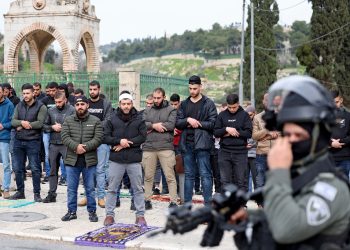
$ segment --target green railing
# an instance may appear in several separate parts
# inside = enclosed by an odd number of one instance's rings
[[[106,95],[108,99],[112,101],[114,107],[117,103],[119,92],[119,78],[118,74],[114,73],[88,73],[84,72],[80,73],[55,73],[35,74],[37,73],[29,74],[20,73],[13,75],[0,75],[0,83],[8,82],[12,84],[15,89],[17,93],[20,93],[21,87],[24,83],[32,83],[39,82],[42,84],[42,88],[45,89],[46,84],[50,82],[54,81],[58,83],[65,83],[72,82],[75,89],[79,88],[83,90],[86,96],[88,96],[88,84],[93,80],[97,80],[101,83],[102,93]]]
[[[140,75],[141,97],[141,102],[140,106],[145,108],[145,100],[147,95],[152,93],[155,88],[160,87],[164,89],[168,100],[172,94],[176,93],[180,96],[181,100],[183,100],[188,97],[189,94],[188,89],[188,79],[182,78],[166,77],[162,76],[158,76],[147,74],[142,74]]]

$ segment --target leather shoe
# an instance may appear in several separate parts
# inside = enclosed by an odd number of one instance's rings
[[[91,212],[89,212],[89,218],[90,222],[98,222],[98,217],[95,211]]]
[[[78,203],[78,206],[86,206],[87,204],[87,198],[86,197],[82,198]]]
[[[16,193],[8,198],[10,200],[26,199],[25,198],[25,197],[24,193],[17,191]]]
[[[98,199],[98,204],[101,208],[105,208],[105,200],[103,199]]]
[[[115,223],[114,217],[112,216],[106,216],[105,220],[104,221],[104,226],[109,226]]]

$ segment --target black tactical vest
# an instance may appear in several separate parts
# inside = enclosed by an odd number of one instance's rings
[[[17,107],[18,111],[18,120],[23,120],[31,122],[37,121],[38,116],[41,106],[42,108],[43,103],[36,101],[29,107],[26,105],[24,101],[21,101],[18,105]],[[25,141],[32,140],[39,140],[41,137],[41,129],[23,129],[16,131],[16,139],[21,140],[27,140]]]

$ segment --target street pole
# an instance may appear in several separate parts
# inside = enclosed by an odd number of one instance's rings
[[[240,70],[240,74],[239,91],[239,101],[242,106],[244,98],[243,95],[243,73],[244,55],[244,37],[245,31],[244,27],[245,19],[245,0],[243,0],[243,8],[242,23],[241,40],[241,55]]]
[[[250,5],[251,21],[251,52],[250,50],[251,56],[251,104],[254,108],[255,106],[255,73],[254,48],[254,6],[252,1]]]

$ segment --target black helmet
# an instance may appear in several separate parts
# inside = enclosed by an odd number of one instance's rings
[[[324,124],[330,129],[335,123],[335,105],[332,97],[329,91],[320,84],[316,79],[306,76],[291,76],[280,79],[269,88],[268,95],[268,100],[267,111],[276,114],[276,124],[279,129],[284,123],[288,122],[303,123],[307,122]],[[271,121],[267,121],[268,124]]]
[[[292,147],[294,161],[293,165],[297,166],[304,165],[309,162],[313,161],[319,156],[328,151],[328,145],[330,138],[332,128],[335,124],[336,119],[335,112],[336,108],[332,97],[329,91],[320,84],[316,79],[306,76],[290,76],[279,80],[269,88],[267,109],[265,119],[268,129],[277,128],[281,130],[284,124],[289,122],[298,124],[305,128],[310,134],[310,139],[306,142],[300,142],[310,146],[303,150],[297,154],[297,150],[293,151],[293,144]]]

